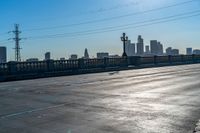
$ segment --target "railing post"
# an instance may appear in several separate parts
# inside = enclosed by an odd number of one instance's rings
[[[184,63],[184,55],[181,55],[181,62]]]
[[[128,57],[128,65],[134,65],[134,57],[130,56],[132,57]]]
[[[196,62],[195,58],[195,54],[192,54],[192,60],[194,64]]]
[[[156,66],[158,62],[157,61],[157,56],[155,54],[154,59],[154,63]]]
[[[126,63],[125,61],[125,66],[128,67],[129,65],[129,57],[128,56],[124,58],[127,58],[125,59]]]
[[[141,56],[135,56],[134,59],[134,64],[135,66],[139,66],[141,63]]]
[[[168,55],[168,58],[169,64],[172,64],[172,56],[170,55]]]
[[[122,67],[127,67],[128,65],[128,57],[124,56],[120,58],[118,59],[120,59],[120,63],[119,66]]]
[[[103,61],[104,59],[104,68],[106,68],[109,64],[108,60],[109,62],[108,58],[104,57]]]
[[[18,73],[17,72],[17,62],[13,61],[9,61],[11,62],[8,62],[8,72],[10,75]]]
[[[84,59],[78,59],[78,68],[80,69],[84,68]]]
[[[50,72],[54,71],[54,61],[52,60],[48,60],[46,61],[47,65],[47,71]]]

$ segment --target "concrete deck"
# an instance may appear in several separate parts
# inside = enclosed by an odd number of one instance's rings
[[[144,133],[151,132],[166,133],[170,132],[183,133],[193,132],[200,117],[200,67],[199,63],[194,65],[189,65],[154,68],[135,70],[83,75],[61,77],[31,80],[12,82],[0,83],[0,133],[133,133]]]

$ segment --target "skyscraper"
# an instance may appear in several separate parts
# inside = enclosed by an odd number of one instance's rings
[[[186,48],[186,54],[188,55],[192,55],[193,53],[192,48]]]
[[[159,42],[156,40],[151,40],[150,42],[151,50],[151,54],[156,55],[163,55],[163,45]]]
[[[172,47],[168,47],[166,50],[166,54],[168,55],[172,55]]]
[[[160,55],[163,55],[163,46],[159,41],[157,45],[158,45],[158,53],[156,54]]]
[[[151,50],[151,54],[156,55],[158,54],[158,44],[157,40],[151,40],[150,43]]]
[[[84,59],[89,59],[89,56],[87,48],[85,48],[84,57]]]
[[[6,63],[7,61],[7,54],[6,47],[0,47],[0,63]]]
[[[142,55],[144,54],[144,48],[143,37],[142,39],[141,35],[138,36],[137,49],[137,55],[141,56]]]
[[[146,45],[145,48],[145,54],[150,54],[150,49],[149,45]]]
[[[125,45],[125,49],[127,56],[134,56],[135,54],[135,44],[130,42],[132,41],[130,40],[128,40]]]

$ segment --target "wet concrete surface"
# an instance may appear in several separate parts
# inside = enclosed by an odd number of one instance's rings
[[[0,133],[155,133],[184,133],[193,132],[200,117],[200,67],[199,63],[194,65],[188,65],[145,69],[103,73],[83,75],[61,77],[41,79],[29,80],[13,82],[0,83]]]

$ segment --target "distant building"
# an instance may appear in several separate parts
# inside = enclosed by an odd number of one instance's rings
[[[159,41],[157,45],[158,45],[158,53],[156,54],[160,55],[163,55],[163,46]]]
[[[145,47],[145,54],[150,54],[150,47],[151,46],[147,45]]]
[[[27,62],[36,62],[40,60],[37,58],[30,58],[25,61]]]
[[[166,50],[166,55],[172,55],[172,47],[168,47]]]
[[[109,58],[121,58],[121,56],[117,55],[109,55],[108,59]]]
[[[51,59],[50,52],[46,52],[45,55],[45,60],[50,60]]]
[[[99,52],[101,53],[97,53],[97,58],[101,59],[104,58],[109,58],[109,53],[105,52]]]
[[[142,39],[141,35],[138,36],[137,49],[137,55],[142,56],[144,53],[144,46],[143,37]]]
[[[157,40],[152,40],[150,41],[151,53],[153,55],[157,55],[158,53],[158,44]]]
[[[62,61],[66,59],[63,57],[59,59]]]
[[[135,44],[130,42],[132,41],[130,40],[128,40],[125,45],[125,49],[127,56],[134,56],[135,54]]]
[[[156,40],[152,40],[150,41],[151,53],[153,55],[163,55],[163,45],[159,42]]]
[[[6,63],[7,61],[7,52],[6,47],[0,47],[0,63]]]
[[[186,48],[186,54],[188,55],[192,55],[193,53],[192,48]]]
[[[177,49],[172,49],[171,54],[172,55],[179,55],[179,50]]]
[[[195,49],[194,51],[193,49],[193,54],[200,55],[200,50],[199,49]]]
[[[78,55],[77,54],[73,54],[70,56],[70,60],[74,60],[78,59]]]
[[[89,56],[87,48],[86,48],[84,52],[84,57],[85,59],[89,59]]]

